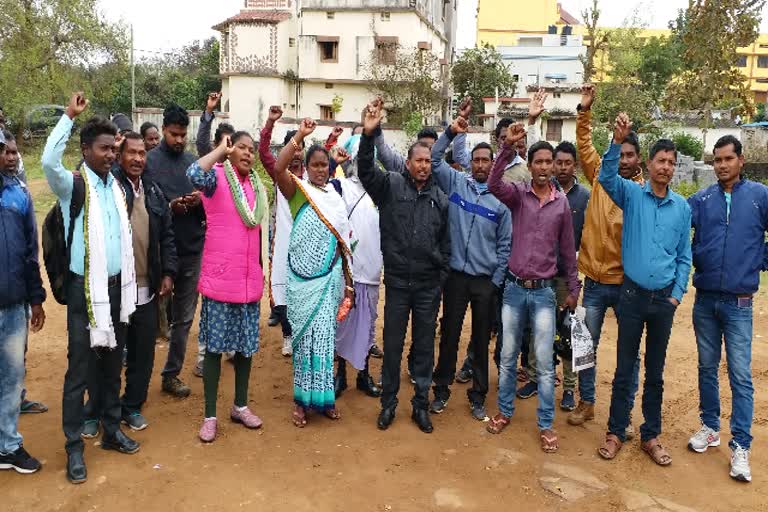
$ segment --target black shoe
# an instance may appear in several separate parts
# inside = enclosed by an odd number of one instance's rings
[[[383,358],[383,353],[381,349],[375,344],[370,348],[369,352],[369,356],[380,359]]]
[[[118,430],[113,437],[103,437],[102,440],[101,447],[106,450],[114,450],[126,454],[133,454],[139,451],[140,447],[139,443],[131,439],[120,430]]]
[[[422,432],[427,433],[433,433],[433,428],[429,414],[426,409],[414,409],[412,413],[412,419],[417,425]]]
[[[30,474],[39,470],[41,466],[40,462],[29,454],[22,445],[15,452],[4,455],[0,454],[0,470],[8,469],[12,469],[21,474]]]
[[[87,471],[82,452],[75,452],[68,454],[66,472],[67,478],[71,483],[76,484],[84,483],[87,479]]]
[[[276,326],[280,323],[280,319],[274,310],[272,310],[268,320],[268,326],[272,327]]]
[[[394,420],[395,416],[396,406],[391,406],[382,409],[378,417],[377,425],[380,430],[387,430]]]
[[[339,398],[347,388],[348,386],[345,373],[337,373],[334,379],[334,385],[335,397]]]
[[[162,391],[171,395],[177,398],[187,398],[191,392],[190,388],[186,385],[177,377],[165,376],[162,380]]]
[[[375,397],[380,397],[382,393],[382,389],[376,385],[373,379],[367,371],[358,372],[356,384],[357,389],[364,392],[367,396],[377,398]]]
[[[473,377],[473,373],[471,369],[461,368],[457,373],[455,378],[456,382],[464,384],[470,382]]]

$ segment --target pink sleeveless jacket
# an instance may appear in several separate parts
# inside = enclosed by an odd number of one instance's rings
[[[231,303],[249,303],[259,301],[262,297],[264,286],[264,277],[262,263],[261,225],[248,229],[240,218],[230,191],[223,165],[217,163],[214,169],[217,180],[216,190],[211,198],[203,196],[202,200],[207,219],[207,227],[198,289],[201,294],[217,301]],[[242,184],[250,207],[254,205],[255,193],[249,179]]]

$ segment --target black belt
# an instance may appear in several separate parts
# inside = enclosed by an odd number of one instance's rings
[[[116,275],[108,277],[108,287],[121,286],[121,273],[116,274]],[[69,274],[71,279],[75,281],[84,281],[84,276],[75,273],[70,271]]]
[[[527,289],[540,289],[550,287],[554,287],[554,279],[523,279],[519,278],[510,272],[507,272],[507,279],[515,284],[520,287]]]

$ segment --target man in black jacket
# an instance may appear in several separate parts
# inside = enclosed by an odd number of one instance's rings
[[[394,419],[400,382],[400,366],[409,316],[413,314],[412,333],[412,378],[415,382],[412,419],[424,433],[430,433],[433,429],[428,411],[428,396],[434,364],[434,340],[441,285],[447,275],[450,250],[450,243],[447,223],[448,199],[431,177],[431,155],[429,146],[419,141],[409,149],[405,173],[379,171],[374,164],[374,140],[382,118],[381,103],[377,101],[368,106],[358,156],[358,173],[363,186],[380,210],[381,243],[384,262],[384,281],[386,289],[384,321],[384,344],[382,410],[378,419],[378,429],[386,430]]]
[[[178,261],[178,265],[171,305],[172,317],[169,348],[166,364],[162,372],[162,390],[178,398],[186,398],[190,393],[190,388],[179,379],[186,353],[187,341],[198,301],[197,287],[199,278],[202,249],[205,235],[205,217],[199,193],[194,191],[186,175],[186,170],[196,160],[195,156],[185,150],[189,118],[186,111],[177,105],[172,105],[165,109],[162,129],[163,139],[160,145],[147,154],[146,178],[158,185],[170,202]]]

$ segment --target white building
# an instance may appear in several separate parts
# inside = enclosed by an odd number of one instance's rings
[[[580,84],[583,80],[583,66],[580,58],[587,52],[580,35],[550,34],[532,34],[530,35],[519,35],[517,46],[500,46],[496,49],[501,55],[504,63],[508,65],[511,73],[517,80],[518,84],[515,97],[526,97],[527,89],[533,86],[547,86],[563,83]]]
[[[270,105],[282,105],[286,120],[310,117],[320,120],[321,126],[359,122],[362,111],[372,95],[366,80],[366,68],[374,58],[383,66],[391,58],[393,45],[433,52],[446,63],[453,61],[456,0],[245,0],[245,8],[237,14],[213,27],[221,33],[222,109],[229,113],[231,123],[238,128],[255,131],[263,125]],[[447,101],[449,91],[444,91]]]

